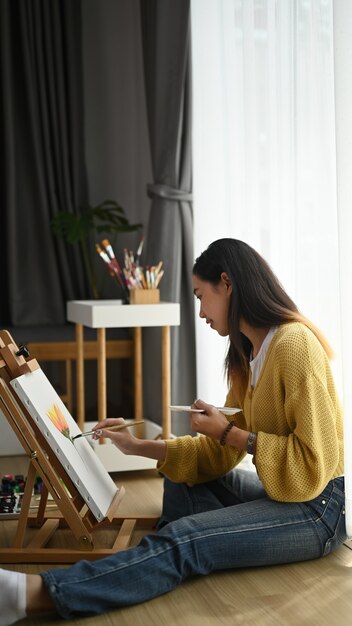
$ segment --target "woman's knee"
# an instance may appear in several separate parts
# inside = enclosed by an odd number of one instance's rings
[[[173,482],[167,478],[164,479],[164,487],[162,513],[158,525],[158,531],[170,522],[178,519],[190,513],[190,503],[187,491],[189,488],[183,483],[177,483]]]

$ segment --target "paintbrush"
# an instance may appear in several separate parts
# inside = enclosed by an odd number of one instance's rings
[[[101,434],[102,430],[117,431],[121,430],[127,427],[130,427],[144,423],[144,420],[135,420],[130,422],[113,426],[107,427],[101,429],[93,430],[82,433],[79,434],[73,437],[72,438],[72,442],[73,441],[78,438],[83,437],[90,436],[94,434],[95,433]]]

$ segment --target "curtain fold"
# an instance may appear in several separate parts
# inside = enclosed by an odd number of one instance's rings
[[[52,235],[50,225],[52,217],[60,210],[76,212],[87,203],[87,186],[84,157],[82,72],[81,51],[81,1],[59,0],[3,0],[0,4],[1,32],[0,44],[1,56],[0,75],[1,89],[0,126],[2,166],[1,204],[2,208],[0,220],[3,237],[1,256],[3,284],[7,295],[0,299],[0,323],[20,326],[64,323],[66,319],[65,303],[68,299],[89,297],[89,293],[78,249],[67,245]]]
[[[141,0],[141,22],[146,95],[152,164],[154,181],[148,185],[148,194],[151,198],[151,206],[147,232],[147,242],[145,254],[146,263],[153,264],[163,261],[165,273],[160,285],[161,300],[179,302],[181,307],[181,326],[171,330],[171,379],[172,402],[179,404],[188,404],[194,400],[196,392],[194,310],[191,275],[193,260],[192,167],[191,134],[190,0]],[[160,335],[155,329],[147,329],[144,335],[145,411],[154,421],[160,421],[161,411],[160,389],[158,385],[160,366]],[[172,424],[172,430],[176,435],[188,430],[188,420],[179,418]]]

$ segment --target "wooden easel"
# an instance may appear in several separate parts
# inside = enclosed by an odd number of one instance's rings
[[[83,559],[94,560],[128,548],[136,525],[148,528],[155,527],[157,516],[121,518],[116,516],[116,512],[125,491],[121,486],[111,503],[105,519],[98,523],[65,470],[56,457],[24,404],[18,399],[9,383],[15,378],[34,371],[40,367],[35,359],[25,360],[30,356],[25,346],[18,347],[8,331],[2,330],[0,334],[0,407],[21,443],[30,460],[29,468],[15,536],[12,548],[0,548],[0,563],[71,563]],[[67,548],[46,547],[48,543],[58,529],[67,527],[72,531],[75,547]],[[111,527],[117,525],[117,533],[110,548],[96,546],[94,534],[97,530]],[[36,473],[41,477],[44,486],[36,515],[29,512]],[[47,500],[50,493],[57,506],[58,513],[47,512]],[[33,535],[25,545],[26,535],[29,531]],[[31,526],[34,530],[28,531]]]

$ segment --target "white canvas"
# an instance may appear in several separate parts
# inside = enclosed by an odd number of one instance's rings
[[[82,432],[64,404],[41,369],[39,369],[12,380],[11,384],[21,401],[25,405],[59,461],[62,465],[98,522],[103,520],[118,489],[89,444],[83,436],[73,442],[60,431],[50,418],[49,410],[53,416],[63,416],[69,430],[69,436],[73,437]]]

